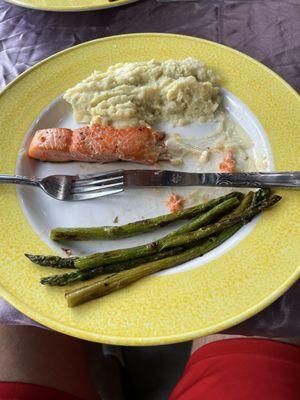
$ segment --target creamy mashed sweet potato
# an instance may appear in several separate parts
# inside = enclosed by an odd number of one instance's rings
[[[216,83],[217,79],[214,73],[198,60],[188,58],[183,60],[169,60],[161,62],[153,60],[146,62],[133,62],[113,65],[104,72],[95,71],[86,79],[66,91],[64,99],[72,105],[76,121],[83,123],[101,123],[105,125],[112,125],[119,128],[123,127],[143,125],[151,125],[164,121],[169,121],[175,126],[187,124],[196,121],[205,121],[213,117],[220,104],[219,88]]]

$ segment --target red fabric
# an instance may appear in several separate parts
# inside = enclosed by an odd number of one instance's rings
[[[79,398],[65,392],[58,390],[54,389],[33,384],[22,383],[6,382],[0,382],[0,400],[80,400]]]
[[[295,346],[270,340],[260,339],[228,339],[205,345],[194,353],[189,360],[182,377],[170,396],[168,400],[271,400],[300,400],[300,348]]]

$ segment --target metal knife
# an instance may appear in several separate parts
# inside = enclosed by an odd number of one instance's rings
[[[123,174],[123,182],[125,187],[158,186],[205,186],[228,187],[243,187],[252,188],[273,187],[300,188],[300,171],[276,172],[254,172],[220,173],[195,173],[175,171],[165,170],[138,170],[119,170],[121,176]]]

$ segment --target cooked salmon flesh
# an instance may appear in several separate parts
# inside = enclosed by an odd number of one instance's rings
[[[118,129],[108,126],[102,126],[98,124],[94,124],[73,130],[64,128],[53,128],[40,130],[35,133],[28,151],[28,155],[32,158],[44,161],[61,162],[72,161],[93,162],[104,163],[122,160],[151,165],[155,163],[159,160],[164,160],[168,159],[167,151],[164,140],[165,135],[146,127]]]

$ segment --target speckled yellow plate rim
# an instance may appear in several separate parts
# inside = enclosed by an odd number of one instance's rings
[[[109,0],[5,0],[9,3],[27,8],[39,10],[50,11],[64,12],[87,11],[97,10],[115,7],[132,3],[139,0],[115,0],[110,2]]]
[[[39,278],[54,271],[34,266],[23,256],[23,252],[42,253],[53,253],[31,228],[22,210],[14,186],[1,185],[0,190],[0,295],[25,314],[44,325],[67,334],[98,342],[128,345],[150,345],[180,342],[223,330],[250,317],[271,303],[300,277],[299,230],[297,223],[300,219],[299,192],[280,190],[283,199],[281,203],[264,214],[252,232],[236,246],[222,256],[200,267],[176,274],[149,277],[123,290],[73,309],[68,309],[63,294],[63,288],[47,288],[39,285]],[[277,170],[299,170],[298,158],[300,121],[300,104],[298,95],[286,82],[260,63],[232,49],[204,40],[178,35],[154,34],[135,34],[104,38],[77,46],[52,56],[21,75],[4,90],[0,97],[0,123],[1,129],[0,172],[5,173],[14,173],[18,151],[25,133],[38,114],[56,97],[95,69],[104,69],[117,62],[139,60],[195,57],[204,61],[222,77],[221,84],[245,102],[259,119],[268,135],[270,141]]]

